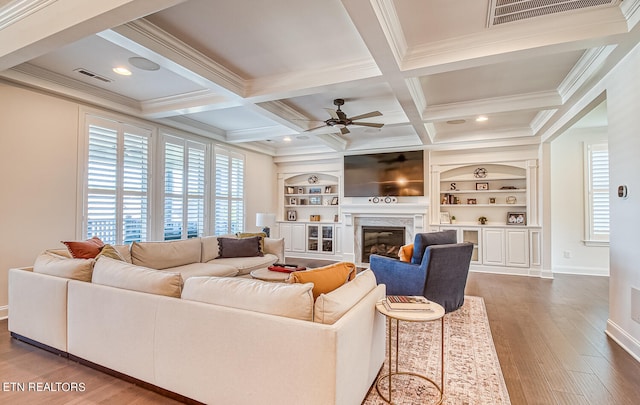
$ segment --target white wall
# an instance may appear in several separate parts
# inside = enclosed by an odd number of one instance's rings
[[[0,82],[0,171],[3,175],[3,183],[0,201],[0,247],[0,318],[7,316],[8,291],[7,276],[8,268],[32,265],[36,255],[44,249],[62,246],[59,241],[80,238],[76,233],[76,224],[81,215],[77,211],[77,190],[78,129],[80,105],[74,102]],[[272,157],[258,153],[246,151],[246,206],[245,230],[250,231],[259,230],[255,225],[255,212],[275,212],[277,194],[275,193],[276,175]]]
[[[640,46],[636,46],[634,50],[610,73],[606,80],[610,164],[611,204],[610,269],[610,300],[608,333],[630,350],[640,361],[640,323],[631,319],[631,287],[640,288],[640,112],[640,81],[637,76],[640,71]],[[618,198],[616,191],[617,185],[627,185],[630,196],[626,199]]]
[[[609,275],[609,247],[586,246],[583,242],[584,234],[585,207],[584,202],[584,143],[607,143],[607,137],[606,128],[590,129],[572,129],[563,134],[551,143],[551,207],[550,211],[551,219],[551,252],[552,272],[557,273],[565,273],[595,275]]]
[[[0,256],[0,310],[0,317],[6,316],[7,294],[7,272],[9,268],[31,265],[39,252],[46,248],[59,246],[62,239],[74,239],[76,226],[76,186],[78,105],[70,102],[0,83],[0,171],[3,175],[3,183],[0,201],[0,222],[2,229],[0,233],[0,245],[2,249]]]

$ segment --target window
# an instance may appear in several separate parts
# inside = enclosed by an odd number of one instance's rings
[[[586,193],[586,222],[585,227],[587,234],[584,241],[588,245],[607,243],[609,239],[609,163],[608,148],[607,144],[590,144],[585,147],[586,156],[585,161],[587,166],[586,171],[586,183],[585,187]]]
[[[86,190],[84,194],[84,237],[97,236],[106,243],[118,244],[147,239],[149,219],[148,215],[149,195],[149,145],[151,130],[114,121],[87,116],[88,131]]]
[[[215,234],[219,235],[244,231],[244,156],[238,153],[218,147],[215,150],[215,209],[214,217],[215,223]]]
[[[164,139],[164,231],[164,240],[182,239],[196,237],[204,235],[205,211],[205,202],[206,144],[172,136],[166,135]]]

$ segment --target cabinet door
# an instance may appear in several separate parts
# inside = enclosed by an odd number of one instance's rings
[[[307,238],[306,236],[307,244],[307,251],[312,252],[316,252],[320,251],[320,242],[321,244],[320,235],[320,229],[319,225],[313,225],[309,224],[307,227]]]
[[[523,267],[529,267],[528,231],[527,229],[505,229],[506,241],[506,266]]]
[[[479,264],[482,262],[480,246],[481,246],[481,241],[480,236],[481,234],[479,229],[464,229],[464,228],[460,230],[461,237],[460,242],[469,242],[474,244],[472,255],[471,263],[475,264]]]
[[[505,266],[505,254],[504,231],[503,229],[483,229],[483,236],[482,240],[483,252],[483,264],[488,265],[496,265]]]
[[[292,224],[291,241],[291,250],[298,252],[305,252],[305,224]]]
[[[333,225],[322,225],[322,232],[321,237],[322,235],[321,251],[324,253],[333,253],[334,249],[334,229]]]
[[[291,251],[292,249],[291,243],[292,241],[292,224],[283,224],[282,222],[279,226],[279,237],[284,238],[284,247],[285,251]]]

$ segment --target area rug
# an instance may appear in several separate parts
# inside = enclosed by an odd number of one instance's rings
[[[483,299],[480,297],[466,296],[464,305],[456,311],[445,316],[445,346],[444,405],[509,405],[510,401],[508,393],[494,346]],[[412,371],[426,376],[439,383],[440,379],[440,322],[404,322],[400,321],[400,352],[399,365],[400,371]],[[394,404],[423,404],[434,403],[437,395],[435,388],[419,379],[409,376],[393,377],[392,398]],[[386,403],[378,394],[374,385],[362,405],[381,405]],[[381,385],[382,391],[386,396],[387,383],[386,378]],[[387,373],[388,365],[385,361],[381,376]],[[395,321],[391,332],[395,335]]]

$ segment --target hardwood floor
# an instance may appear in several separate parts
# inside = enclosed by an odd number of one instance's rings
[[[513,405],[527,404],[613,404],[617,405],[636,404],[640,395],[640,364],[608,338],[604,334],[608,312],[608,279],[599,277],[557,275],[554,280],[511,276],[471,273],[467,285],[467,294],[484,298],[499,359]],[[155,393],[11,338],[7,329],[7,320],[0,322],[0,403],[23,404],[177,404],[178,402]],[[21,392],[11,389],[11,382],[20,383],[39,382],[83,382],[86,388],[84,392]]]

